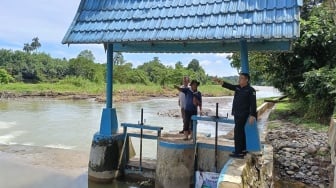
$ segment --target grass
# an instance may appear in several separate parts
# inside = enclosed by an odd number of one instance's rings
[[[35,84],[21,83],[15,83],[3,84],[0,88],[0,92],[11,92],[19,94],[28,94],[44,92],[66,93],[83,94],[100,95],[104,95],[106,91],[106,84],[102,83],[96,83],[92,82],[79,78],[67,78],[55,83],[39,83]],[[132,95],[141,96],[176,96],[178,92],[173,87],[173,85],[170,85],[163,87],[159,85],[153,85],[131,84],[114,84],[113,89],[114,95],[123,95],[128,93]],[[204,85],[199,87],[199,91],[201,91],[203,96],[224,96],[231,95],[234,93],[226,89],[225,89],[218,85]]]
[[[325,152],[318,150],[315,155],[324,157],[325,156],[330,156],[330,152]]]
[[[48,92],[65,93],[92,94],[100,94],[106,91],[105,90],[102,86],[100,86],[92,83],[88,83],[88,84],[84,86],[79,86],[81,87],[72,84],[58,83],[41,83],[37,84],[15,83],[9,83],[11,84],[1,85],[0,91],[12,92],[14,93],[23,94],[27,94],[43,92]]]
[[[232,96],[234,92],[229,90],[222,87],[220,86],[222,85],[201,85],[200,87],[199,85],[199,90],[201,91],[204,96],[210,96],[214,97],[225,96]]]
[[[283,102],[277,103],[276,104],[275,110],[270,114],[269,119],[270,121],[279,119],[280,120],[285,120],[289,122],[293,123],[297,125],[303,126],[303,127],[308,129],[312,129],[316,131],[324,132],[328,131],[328,126],[315,122],[310,119],[305,119],[302,114],[298,109],[297,103],[287,100]],[[276,128],[277,125],[273,125],[273,128]],[[271,127],[269,128],[272,128],[272,124]]]
[[[268,125],[268,129],[273,130],[271,129],[275,129],[281,127],[281,125],[279,123],[275,122],[269,122]]]
[[[259,98],[261,99],[257,99],[256,103],[257,101],[257,107],[261,106],[265,101],[265,98]]]

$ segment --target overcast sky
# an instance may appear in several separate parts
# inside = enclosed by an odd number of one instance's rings
[[[61,44],[61,42],[76,13],[80,0],[1,0],[0,7],[0,49],[5,48],[5,49],[22,50],[24,43],[30,43],[33,37],[39,37],[41,45],[40,51],[50,54],[53,57],[63,58],[64,57],[68,59],[76,57],[81,51],[87,49],[92,51],[95,57],[97,62],[106,63],[106,55],[102,45],[84,45],[74,44],[69,46]],[[215,76],[228,76],[237,75],[237,71],[230,67],[230,63],[226,58],[227,54],[134,54],[124,53],[125,60],[132,63],[135,68],[138,65],[151,60],[155,57],[159,57],[162,63],[166,65],[174,65],[177,61],[181,61],[185,66],[194,58],[199,60],[207,74]]]

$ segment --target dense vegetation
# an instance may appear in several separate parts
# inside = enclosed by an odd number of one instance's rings
[[[77,57],[69,60],[53,58],[48,54],[29,51],[15,51],[3,49],[0,49],[0,83],[17,82],[33,83],[46,82],[57,82],[68,77],[80,77],[96,83],[105,83],[106,68],[106,64],[100,64],[94,63],[94,57],[91,51],[85,50],[80,53]],[[114,65],[113,74],[113,79],[114,83],[129,84],[133,84],[138,83],[147,85],[151,85],[151,84],[164,86],[168,84],[179,84],[183,75],[188,75],[192,79],[197,79],[203,84],[212,83],[217,79],[207,75],[197,59],[193,59],[185,68],[181,62],[176,62],[175,67],[170,66],[166,66],[160,61],[158,57],[154,57],[151,61],[147,62],[135,68],[133,67],[132,63],[125,61],[121,53],[115,53],[113,60]],[[28,48],[26,43],[24,49]],[[234,76],[229,79],[236,79]]]
[[[294,42],[291,52],[275,53],[259,53],[253,52],[249,54],[250,65],[251,74],[253,81],[264,81],[274,86],[290,97],[292,100],[297,102],[296,109],[299,116],[310,120],[328,124],[335,105],[336,93],[336,26],[332,18],[332,14],[325,5],[312,6],[311,1],[306,1],[303,10],[301,24],[301,29],[300,38]],[[233,67],[240,68],[239,54],[234,54],[231,58]]]

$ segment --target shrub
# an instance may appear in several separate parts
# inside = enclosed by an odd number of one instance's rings
[[[5,69],[0,69],[0,83],[3,84],[8,84],[9,82],[13,82],[14,78],[13,80],[13,77],[9,74],[8,73]]]

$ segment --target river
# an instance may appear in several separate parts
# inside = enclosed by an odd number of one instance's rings
[[[20,99],[0,100],[0,144],[18,146],[49,148],[44,151],[51,151],[55,148],[65,149],[70,151],[83,153],[83,155],[87,155],[84,160],[88,157],[93,134],[98,131],[100,122],[102,108],[106,105],[90,100],[60,100],[41,98],[30,98],[28,99]],[[53,171],[49,169],[35,169],[35,166],[39,167],[43,166],[42,164],[34,165],[24,165],[25,160],[21,163],[16,163],[11,157],[18,158],[23,154],[19,152],[12,152],[9,154],[0,151],[0,182],[7,182],[6,187],[10,188],[33,187],[61,187],[62,182],[67,187],[87,187],[91,188],[106,187],[103,185],[96,185],[91,183],[87,184],[87,172],[81,168],[82,172],[76,172],[74,176],[70,176],[62,171]],[[177,102],[177,98],[154,98],[149,100],[124,103],[117,103],[113,105],[117,110],[118,123],[138,123],[140,120],[140,112],[142,107],[144,111],[145,124],[149,125],[162,126],[166,132],[177,132],[182,129],[182,122],[180,118],[158,115],[158,112],[171,111],[178,110]],[[223,116],[230,114],[232,102],[232,97],[218,97],[216,98],[204,98],[204,102],[203,109],[211,113],[215,113],[215,104],[219,102],[219,113]],[[257,91],[257,97],[261,98],[281,95],[278,91],[270,87],[256,87]],[[156,141],[144,141],[144,157],[155,158],[156,152],[154,145]],[[14,177],[18,174],[25,176],[25,169],[29,175],[29,171],[33,171],[36,176],[36,181],[30,182],[31,178],[27,177],[20,181],[10,182],[11,172]],[[199,128],[199,133],[209,133],[214,136],[214,125],[204,125]],[[220,126],[219,135],[225,134],[233,128],[229,126]],[[113,187],[138,187],[135,185],[126,185],[123,183],[115,183]],[[42,175],[46,173],[52,174],[56,177],[50,180]],[[139,152],[138,140],[133,139],[135,150]],[[44,160],[48,162],[50,155],[40,156],[39,160]],[[39,171],[46,172],[39,175]]]

